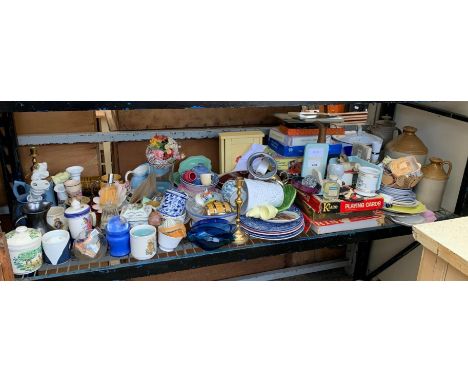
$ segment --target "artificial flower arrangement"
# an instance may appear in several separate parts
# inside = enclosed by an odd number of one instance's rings
[[[155,167],[160,168],[171,166],[175,161],[179,159],[183,159],[183,154],[179,153],[179,145],[173,138],[162,135],[156,135],[150,139],[150,140],[146,150],[146,156],[149,164]]]

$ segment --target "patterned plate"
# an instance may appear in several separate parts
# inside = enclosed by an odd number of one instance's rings
[[[285,240],[293,238],[297,236],[303,232],[304,226],[302,225],[301,224],[300,228],[292,233],[285,235],[281,235],[271,236],[261,235],[250,233],[248,233],[248,235],[254,238],[273,241]]]
[[[303,216],[299,209],[293,205],[287,210],[295,212],[300,215],[298,219],[289,223],[274,223],[255,218],[250,218],[245,216],[241,216],[241,222],[242,226],[251,231],[259,233],[277,233],[290,232],[290,231],[298,228],[303,222]]]

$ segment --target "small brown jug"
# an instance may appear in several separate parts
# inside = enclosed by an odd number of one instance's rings
[[[444,161],[440,158],[434,157],[429,158],[430,163],[422,167],[423,178],[419,183],[416,189],[416,196],[419,201],[426,205],[427,208],[433,211],[437,211],[441,208],[441,204],[447,181],[449,178],[452,168],[452,163],[449,161]],[[444,165],[448,165],[448,170],[444,171]]]

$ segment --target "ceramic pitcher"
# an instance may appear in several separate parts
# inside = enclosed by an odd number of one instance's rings
[[[437,211],[441,208],[441,204],[447,181],[450,175],[452,168],[452,163],[449,161],[444,161],[440,158],[434,157],[429,158],[430,163],[422,167],[423,177],[416,188],[416,196],[418,200],[425,204],[427,208],[433,211]],[[446,172],[443,165],[449,166]]]
[[[129,171],[126,172],[125,177],[125,181],[127,182],[129,181],[129,177],[131,176],[130,183],[131,188],[134,190],[147,178],[149,172],[149,168],[148,164],[142,164],[133,170]]]
[[[31,228],[38,230],[42,235],[52,229],[47,223],[46,216],[51,206],[51,203],[43,201],[38,202],[29,202],[25,204],[22,208],[23,215],[15,222],[15,226],[26,225]]]

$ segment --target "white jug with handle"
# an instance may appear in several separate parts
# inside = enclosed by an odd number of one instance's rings
[[[145,163],[140,165],[133,170],[129,171],[126,172],[125,177],[125,181],[128,182],[129,180],[129,176],[132,175],[130,181],[130,186],[132,190],[135,190],[147,177],[149,173],[149,167],[147,163]]]

